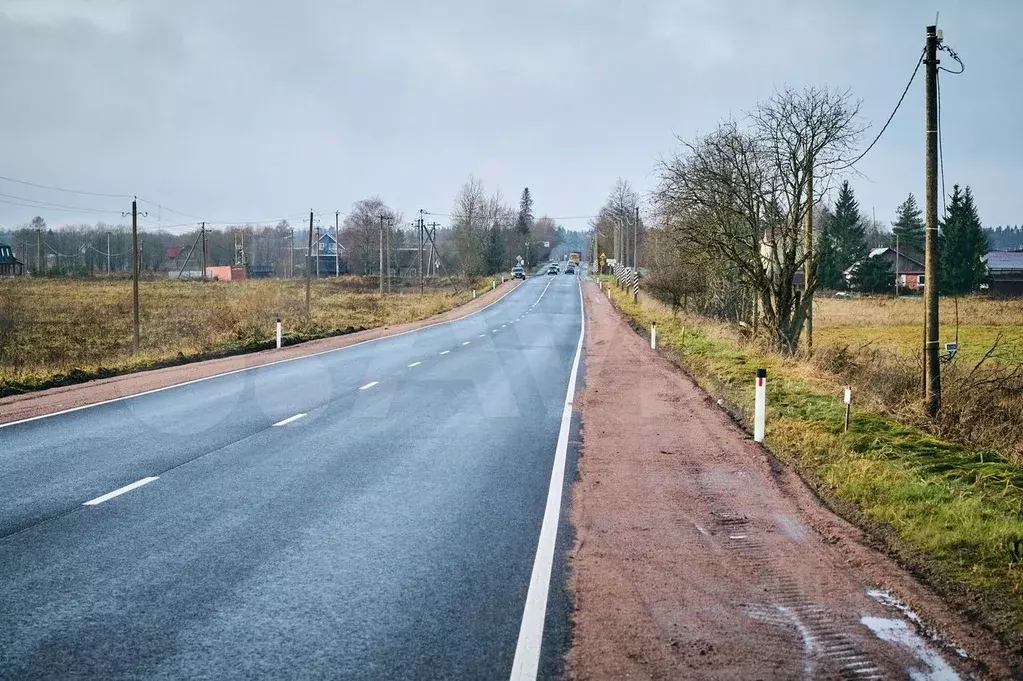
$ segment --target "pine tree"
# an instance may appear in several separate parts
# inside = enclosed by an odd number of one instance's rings
[[[900,249],[905,248],[911,248],[923,253],[925,242],[925,224],[921,217],[922,213],[913,194],[911,192],[907,199],[897,209],[897,219],[892,223],[894,235],[898,236]]]
[[[959,185],[955,185],[946,212],[945,220],[941,225],[940,280],[940,290],[947,294],[962,294],[977,290],[986,280],[986,267],[983,261],[988,249],[988,241],[981,225],[970,187],[961,192]]]
[[[533,201],[528,186],[522,192],[516,227],[519,232],[524,235],[528,235],[532,229],[534,221],[533,214]]]
[[[872,293],[890,293],[894,291],[894,284],[895,276],[890,263],[881,257],[868,257],[858,264],[852,274],[852,285],[855,290]]]
[[[842,183],[834,214],[825,213],[824,228],[820,241],[819,272],[820,287],[833,290],[842,286],[844,272],[851,266],[867,257],[869,249],[866,239],[866,230],[858,209],[858,205],[848,181]]]

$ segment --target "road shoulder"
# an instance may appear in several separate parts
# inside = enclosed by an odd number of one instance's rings
[[[455,321],[485,309],[516,289],[523,282],[511,280],[465,304],[433,317],[405,324],[379,327],[340,336],[325,338],[289,346],[278,350],[268,350],[185,364],[154,370],[131,373],[19,395],[0,398],[0,424],[8,423],[122,398],[214,376],[344,348],[364,342],[398,335],[436,324]]]
[[[911,670],[924,671],[927,664],[909,644],[884,642],[871,626],[892,627],[923,644],[927,652],[951,670],[988,678],[1012,677],[995,644],[954,613],[903,569],[872,548],[862,533],[820,505],[800,479],[747,437],[687,376],[633,332],[591,283],[586,288],[587,329],[585,394],[582,401],[583,442],[571,516],[578,535],[571,555],[574,631],[568,662],[569,679],[637,678],[859,678],[904,676]],[[922,618],[916,623],[899,609],[907,602]],[[954,648],[963,647],[971,659],[961,659]]]

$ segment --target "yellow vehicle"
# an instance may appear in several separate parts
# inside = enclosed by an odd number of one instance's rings
[[[570,263],[577,265],[581,262],[581,253],[577,252],[571,252],[568,259]]]

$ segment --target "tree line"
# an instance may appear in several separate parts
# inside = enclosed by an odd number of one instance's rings
[[[574,233],[545,216],[534,218],[532,193],[525,187],[516,208],[506,203],[500,191],[487,192],[481,179],[470,177],[457,194],[450,216],[441,216],[447,224],[428,222],[435,235],[434,244],[425,243],[424,252],[433,250],[438,272],[472,278],[508,271],[521,261],[529,267],[545,260],[562,244],[578,244],[586,235]],[[52,229],[40,215],[21,227],[0,231],[0,242],[10,244],[28,272],[36,276],[67,276],[130,275],[132,228],[124,224],[66,224]],[[334,239],[335,226],[349,275],[379,275],[382,230],[386,230],[386,252],[393,276],[418,275],[419,227],[377,195],[357,201],[341,220],[329,213],[314,217],[314,238]],[[205,227],[207,266],[233,265],[239,259],[274,276],[303,276],[309,235],[307,220],[282,220],[273,225],[235,225]],[[201,231],[198,223],[194,229],[179,233],[148,226],[140,230],[140,268],[143,273],[160,273],[184,268],[190,271],[201,271]]]

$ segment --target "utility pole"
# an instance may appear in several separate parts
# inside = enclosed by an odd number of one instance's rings
[[[133,330],[134,352],[138,353],[140,342],[139,288],[139,266],[138,221],[137,198],[132,200],[132,233],[133,275]]]
[[[382,297],[384,293],[384,237],[385,215],[382,213],[378,216],[380,221],[379,234],[379,292]]]
[[[899,297],[899,287],[900,283],[899,270],[900,246],[899,239],[899,235],[895,233],[895,252],[896,256],[895,265],[895,296]]]
[[[391,228],[394,220],[393,216],[388,218],[385,231],[385,257],[386,271],[387,293],[391,293],[391,248],[390,244]]]
[[[37,276],[41,276],[43,272],[42,238],[41,237],[41,228],[37,228],[37,261],[36,266],[37,272]]]
[[[321,236],[320,233],[320,228],[317,224],[316,229],[315,252],[315,270],[316,278],[319,279],[320,277],[320,260],[319,255],[321,246],[320,245]]]
[[[813,346],[813,296],[810,290],[810,285],[814,272],[813,245],[813,219],[814,203],[813,188],[814,172],[813,157],[811,152],[808,159],[807,176],[807,213],[805,233],[805,240],[806,256],[804,274],[804,297],[807,304],[807,308],[805,324],[806,328],[806,343],[808,352],[812,352]]]
[[[208,255],[207,246],[207,238],[205,224],[205,220],[201,225],[202,249],[202,279],[207,280]]]
[[[107,239],[107,247],[106,270],[109,277],[111,270],[111,247],[110,240],[111,232],[107,230],[106,235]]]
[[[431,229],[426,233],[431,243],[429,262],[429,271],[431,277],[435,277],[439,263],[440,255],[436,246],[436,229],[440,226],[438,222],[433,222],[426,225]]]
[[[335,257],[335,278],[339,278],[339,249],[340,245],[339,236],[339,216],[340,210],[335,210],[335,233],[334,237],[335,241],[334,245]]]
[[[423,232],[425,228],[424,209],[420,209],[419,212],[420,216],[418,221],[419,231],[419,266],[420,294],[424,295],[424,275],[423,268],[424,234]]]
[[[938,129],[937,106],[937,71],[938,67],[937,50],[938,46],[937,27],[932,25],[926,28],[926,101],[925,105],[926,123],[926,146],[925,285],[926,310],[924,355],[926,388],[925,399],[927,412],[932,418],[936,416],[941,407],[941,386],[938,339],[939,327],[938,271],[937,160],[938,153],[937,144]]]
[[[310,210],[309,219],[308,249],[307,253],[306,272],[306,297],[305,304],[307,317],[311,312],[311,286],[312,264],[313,236],[313,225],[314,215],[312,210]]]
[[[293,278],[295,273],[294,270],[295,241],[295,230],[293,224],[291,227],[290,252],[290,277]]]
[[[639,213],[639,205],[635,206],[634,223],[634,233],[632,258],[633,266],[634,268],[638,269],[638,235]]]

